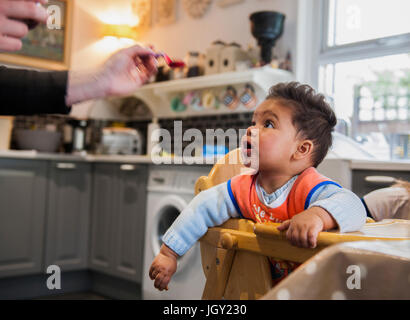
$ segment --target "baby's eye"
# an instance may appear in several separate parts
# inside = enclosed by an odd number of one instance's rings
[[[266,122],[265,120],[264,127],[267,128],[274,128],[274,125],[272,121],[268,120]]]

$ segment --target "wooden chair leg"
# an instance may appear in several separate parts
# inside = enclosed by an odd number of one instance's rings
[[[218,300],[222,299],[224,293],[231,269],[235,254],[235,250],[228,250],[214,247],[214,252],[213,259],[209,259],[209,252],[207,262],[209,263],[203,264],[205,270],[209,270],[205,273],[207,277],[205,286],[202,297],[202,299],[207,300]]]
[[[255,300],[260,298],[268,292],[272,287],[272,279],[269,261],[266,256],[244,251],[237,251],[234,260],[223,297],[228,300]]]

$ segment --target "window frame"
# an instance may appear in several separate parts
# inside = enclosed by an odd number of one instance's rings
[[[320,34],[318,37],[313,36],[312,41],[316,47],[316,56],[314,52],[311,61],[312,65],[309,69],[312,73],[308,79],[310,80],[312,85],[316,88],[320,88],[320,72],[321,68],[330,67],[334,69],[337,63],[384,57],[387,56],[410,53],[410,32],[393,36],[389,36],[345,44],[329,46],[328,43],[330,12],[329,13],[330,0],[311,0],[310,4],[314,7],[314,11],[320,15],[319,19],[312,18],[312,29]],[[353,123],[347,136],[351,136],[355,130]],[[334,82],[333,80],[331,90],[328,94],[334,95]],[[392,154],[390,154],[390,160],[392,160]],[[333,71],[333,77],[335,76]]]
[[[330,0],[320,0],[320,10],[322,13],[322,19],[319,19],[320,26],[316,29],[321,30],[320,45],[320,51],[318,57],[318,68],[322,65],[350,61],[373,58],[410,52],[410,32],[403,34],[379,38],[351,43],[342,45],[328,46],[327,42],[329,29],[329,4]]]

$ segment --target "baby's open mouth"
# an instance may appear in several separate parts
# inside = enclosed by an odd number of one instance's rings
[[[245,152],[245,154],[249,157],[251,156],[252,146],[252,144],[248,141],[245,140],[242,147]]]

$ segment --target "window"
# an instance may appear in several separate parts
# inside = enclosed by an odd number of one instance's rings
[[[369,152],[382,159],[401,159],[410,160],[410,20],[407,15],[410,10],[410,1],[392,0],[322,0],[323,15],[321,49],[318,59],[319,69],[319,91],[323,92],[332,100],[336,114],[341,123],[345,123],[347,128],[344,133],[350,136],[362,145]]]
[[[398,35],[410,32],[410,23],[409,14],[410,6],[409,1],[397,0],[332,0],[329,2],[328,15],[329,26],[327,42],[329,46],[335,46]]]

